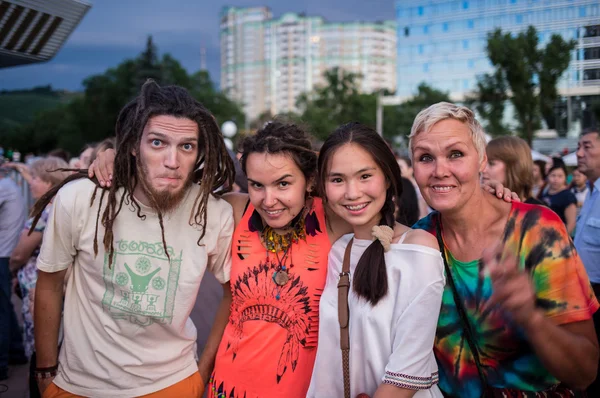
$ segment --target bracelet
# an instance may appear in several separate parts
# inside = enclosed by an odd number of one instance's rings
[[[52,378],[56,376],[58,372],[58,364],[56,365],[51,367],[41,368],[36,368],[34,371],[34,376],[36,380],[37,381],[41,381],[45,379]]]

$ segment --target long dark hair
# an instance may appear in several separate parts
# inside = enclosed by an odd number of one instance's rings
[[[331,160],[336,151],[344,145],[352,143],[361,147],[370,154],[375,162],[382,171],[389,186],[386,192],[386,200],[380,211],[381,217],[379,225],[385,225],[394,228],[395,224],[395,205],[402,193],[401,171],[394,155],[381,136],[371,128],[362,124],[354,122],[342,125],[331,134],[322,146],[318,161],[318,182],[319,190],[326,196],[325,186]],[[353,288],[357,295],[366,299],[374,306],[388,293],[388,284],[383,245],[376,239],[365,251],[358,262],[353,280]]]
[[[114,253],[113,238],[113,224],[124,203],[133,205],[139,218],[145,219],[145,215],[141,214],[141,208],[133,194],[138,183],[146,184],[145,179],[140,177],[141,163],[140,156],[133,156],[132,153],[140,153],[140,144],[144,128],[151,117],[162,115],[166,115],[189,119],[198,123],[199,133],[199,152],[193,177],[193,183],[201,183],[199,192],[194,203],[195,212],[190,213],[189,224],[201,226],[201,233],[198,241],[198,245],[206,233],[207,207],[209,196],[219,189],[224,193],[231,189],[234,177],[233,163],[226,150],[222,135],[214,117],[206,108],[192,97],[184,88],[176,86],[161,87],[152,80],[148,80],[142,87],[140,94],[123,108],[118,116],[115,129],[116,137],[116,150],[112,183],[109,189],[102,189],[95,177],[96,188],[92,196],[90,206],[94,202],[98,189],[101,189],[100,202],[97,215],[94,242],[94,254],[98,254],[98,225],[99,219],[105,228],[103,242],[104,248],[109,254],[109,267]],[[88,177],[87,170],[72,170],[76,172],[55,186],[37,201],[32,212],[34,219],[32,230],[40,217],[42,212],[61,187],[71,181]],[[163,215],[158,208],[155,197],[148,195],[157,211],[161,230],[163,247],[168,256],[167,247],[164,234]],[[107,205],[101,216],[102,203],[107,192]],[[117,204],[117,191],[121,188],[125,189]]]

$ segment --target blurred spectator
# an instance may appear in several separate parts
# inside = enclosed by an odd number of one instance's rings
[[[579,169],[575,169],[572,174],[573,177],[570,188],[571,191],[575,196],[577,200],[577,214],[578,216],[588,194],[589,190],[587,183],[587,178]]]
[[[30,186],[31,183],[31,176],[30,169],[28,165],[24,163],[12,162],[8,162],[4,164],[4,167],[9,168],[11,168],[17,171]]]
[[[116,139],[115,137],[111,137],[104,140],[95,146],[93,150],[92,154],[86,166],[80,168],[88,168],[91,164],[96,158],[98,153],[104,151],[108,149],[115,149],[116,147]]]
[[[574,194],[568,189],[567,182],[567,171],[564,163],[557,162],[550,169],[548,175],[548,180],[547,189],[541,195],[540,200],[544,201],[561,219],[566,225],[568,233],[571,235],[575,228],[577,208],[576,204],[577,200]]]
[[[37,272],[36,263],[42,241],[43,234],[51,208],[50,204],[43,212],[34,230],[29,234],[33,219],[31,218],[25,222],[18,242],[11,255],[9,265],[12,273],[16,272],[23,302],[22,311],[24,324],[23,337],[25,353],[30,360],[32,365],[30,373],[30,396],[36,396],[37,386],[33,373],[35,366],[35,360],[32,356],[35,350],[34,339],[34,326],[33,311],[35,288],[37,280]],[[30,187],[33,198],[37,200],[42,196],[53,186],[59,183],[71,173],[55,170],[63,168],[68,168],[68,164],[61,158],[53,157],[38,159],[30,168],[32,179]]]
[[[542,190],[542,189],[546,184],[546,179],[547,175],[545,169],[546,171],[546,162],[542,160],[534,160],[533,163],[533,179],[532,196],[538,197]]]
[[[94,157],[95,157],[96,145],[94,144],[86,144],[81,152],[79,156],[79,162],[77,166],[77,168],[82,169],[87,169],[92,162]]]
[[[5,176],[3,171],[0,171],[0,326],[0,381],[8,378],[8,364],[27,363],[24,352],[21,334],[11,299],[11,285],[12,279],[9,270],[9,258],[17,243],[26,215],[25,203],[15,182]]]
[[[396,217],[396,221],[409,226],[413,225],[420,219],[419,214],[420,216],[419,202],[418,195],[419,189],[414,187],[411,181],[407,178],[401,177],[402,185],[402,193],[399,199],[399,202],[397,206]]]
[[[577,153],[578,170],[586,176],[588,180],[589,193],[582,208],[578,219],[574,244],[587,272],[597,298],[600,299],[600,133],[596,130],[591,130],[583,133],[579,140]],[[600,368],[599,366],[597,377],[587,391],[588,397],[600,397]],[[600,338],[600,310],[594,314],[594,322],[598,338]]]
[[[415,222],[429,214],[430,210],[427,204],[423,198],[414,178],[413,171],[412,162],[409,158],[405,156],[401,156],[397,160],[401,170],[401,177],[408,179],[412,183],[415,193],[417,197],[418,213],[418,218]],[[398,221],[406,225],[413,225],[414,223],[409,223]]]
[[[71,157],[71,154],[67,151],[63,149],[59,148],[51,151],[46,155],[49,157],[58,157],[64,160],[68,163]]]
[[[234,185],[233,190],[237,192],[248,193],[248,185],[247,178],[242,169],[238,158],[232,150],[228,149],[227,150],[234,164],[235,168],[235,174]]]
[[[502,183],[505,187],[518,194],[521,199],[524,203],[543,205],[544,203],[535,198],[532,192],[535,170],[529,145],[522,138],[511,136],[506,136],[492,139],[486,147],[488,162],[482,176],[484,181],[488,181],[493,180]]]

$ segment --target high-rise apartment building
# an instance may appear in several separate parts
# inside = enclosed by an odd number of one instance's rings
[[[413,94],[420,82],[425,82],[439,89],[450,92],[457,99],[476,88],[476,76],[493,70],[486,54],[487,33],[497,28],[514,33],[525,30],[530,25],[535,26],[539,34],[540,44],[544,45],[555,32],[568,40],[575,39],[578,45],[572,55],[572,60],[560,83],[561,92],[567,95],[592,95],[600,93],[600,31],[598,27],[600,20],[600,5],[598,0],[400,0],[395,3],[398,31],[398,64],[397,69],[398,83],[397,96],[408,96]]]
[[[323,72],[334,67],[361,74],[360,91],[369,93],[384,89],[394,91],[396,87],[396,26],[394,22],[367,23],[363,22],[329,23],[320,17],[309,17],[292,13],[286,14],[275,20],[267,7],[251,8],[228,8],[223,9],[221,16],[221,88],[232,98],[241,102],[248,119],[256,119],[261,113],[269,111],[273,115],[297,110],[296,101],[300,94],[312,91],[315,86],[323,83]]]

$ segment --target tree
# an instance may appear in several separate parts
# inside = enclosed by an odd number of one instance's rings
[[[468,106],[473,107],[485,121],[484,126],[487,132],[493,136],[497,136],[506,135],[510,132],[508,128],[503,122],[505,103],[508,99],[508,88],[504,77],[501,70],[497,70],[493,75],[485,74],[477,78],[477,94],[467,98],[465,102]]]
[[[568,68],[570,61],[570,53],[575,48],[576,42],[572,40],[568,42],[564,41],[559,35],[553,35],[546,47],[541,54],[541,67],[538,72],[539,76],[540,110],[543,117],[549,129],[554,129],[556,124],[554,112],[554,105],[558,97],[557,84],[564,72]]]
[[[133,90],[132,94],[135,95],[147,79],[152,79],[160,83],[163,78],[163,74],[161,69],[161,65],[158,59],[158,50],[154,44],[152,36],[149,35],[146,43],[146,47],[142,53],[137,57],[136,61],[137,65],[136,66],[135,83],[132,88]]]
[[[358,83],[360,75],[336,67],[324,72],[325,85],[317,87],[310,93],[304,93],[297,99],[297,106],[301,111],[301,120],[308,124],[314,136],[318,139],[323,140],[340,125],[354,121],[360,122],[375,128],[376,98],[374,94],[359,94]]]
[[[160,59],[151,37],[149,37],[144,51],[135,58],[125,60],[115,67],[107,70],[101,74],[90,76],[83,81],[84,93],[66,104],[40,113],[29,123],[10,127],[10,131],[3,135],[3,144],[19,148],[23,151],[40,152],[44,153],[59,146],[75,154],[87,143],[96,142],[113,135],[116,119],[122,107],[139,92],[141,85],[150,77],[162,85],[175,84],[187,88],[193,96],[206,106],[214,115],[219,123],[232,119],[241,126],[244,122],[244,116],[239,104],[231,101],[222,93],[216,91],[207,71],[201,71],[190,76],[180,63],[169,54],[164,54]],[[3,130],[8,127],[0,125]]]
[[[429,106],[439,102],[450,102],[449,94],[445,92],[436,89],[423,82],[417,87],[417,93],[410,99],[395,107],[385,107],[384,112],[384,136],[391,138],[395,136],[408,136],[415,118],[419,112]]]
[[[575,41],[566,41],[556,34],[551,37],[550,41],[544,48],[540,48],[538,34],[534,27],[530,26],[527,30],[516,35],[505,33],[498,29],[488,35],[486,51],[490,61],[495,68],[495,74],[482,76],[478,83],[477,101],[484,117],[489,117],[488,122],[497,133],[504,131],[500,122],[503,108],[500,104],[502,96],[498,91],[505,86],[510,92],[509,98],[514,107],[518,122],[519,133],[531,145],[534,131],[540,127],[542,116],[550,128],[555,126],[553,107],[558,97],[556,85],[569,64],[571,51],[575,46]]]
[[[245,117],[241,105],[231,100],[223,93],[216,90],[208,72],[204,70],[200,70],[190,77],[190,93],[209,110],[211,111],[220,125],[226,121],[230,120],[234,122],[239,126],[243,126],[245,122]]]

